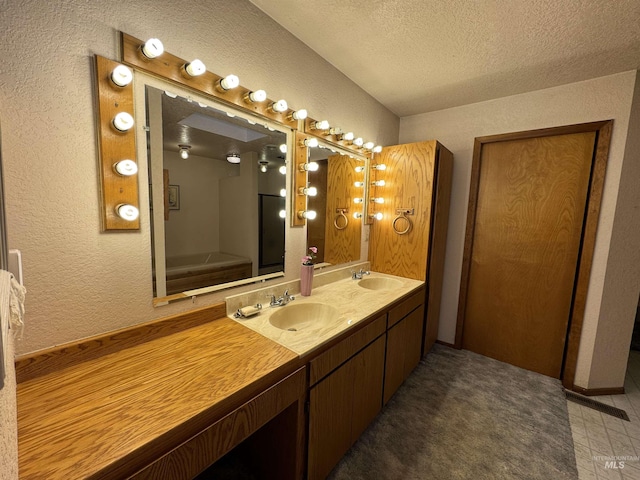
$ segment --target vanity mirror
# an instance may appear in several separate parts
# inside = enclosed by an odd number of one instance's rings
[[[160,301],[173,295],[190,296],[199,289],[211,291],[284,274],[286,188],[286,154],[291,133],[285,128],[238,112],[198,97],[177,94],[147,85],[144,90],[147,124],[152,223],[154,297]]]
[[[366,177],[368,158],[342,154],[319,143],[319,147],[309,148],[309,161],[318,164],[318,170],[308,172],[308,185],[317,191],[316,195],[308,197],[308,209],[318,212],[316,219],[307,223],[307,245],[318,247],[317,263],[337,264],[360,260],[360,254],[363,211],[366,194]]]
[[[291,110],[285,101],[269,99],[263,90],[251,90],[242,86],[234,75],[220,76],[210,71],[198,60],[188,61],[165,51],[161,42],[154,38],[144,42],[120,31],[121,64],[96,55],[97,108],[104,230],[139,230],[137,211],[147,209],[138,202],[138,187],[145,184],[138,173],[138,159],[148,156],[150,212],[152,232],[154,275],[154,305],[283,275],[285,233],[306,225],[311,216],[306,193],[300,194],[309,182],[306,169],[300,172],[299,165],[308,162],[309,149],[304,141],[313,137],[325,146],[326,180],[321,180],[325,204],[314,207],[323,229],[312,225],[312,232],[323,232],[308,244],[321,243],[325,263],[337,264],[359,259],[362,221],[353,217],[353,198],[366,198],[366,187],[360,192],[352,192],[354,171],[346,165],[367,162],[374,145],[358,143],[351,133],[342,134],[340,130],[308,118],[306,110]],[[193,267],[176,268],[176,280],[166,268],[174,268],[176,257],[201,257],[194,264],[209,264],[228,244],[230,253],[241,259],[223,259],[235,264],[233,269],[221,265],[223,278],[211,278],[208,272],[188,276],[205,278],[183,278]],[[212,160],[204,154],[197,141],[210,124],[226,125],[230,129],[244,131],[247,136],[223,140]],[[174,119],[172,125],[163,125],[164,112],[172,109],[174,99],[177,110],[184,109],[186,117]],[[216,171],[216,188],[206,178],[204,170],[184,171],[180,168],[189,162],[202,168]],[[123,108],[128,115],[126,125],[118,118]],[[251,149],[236,148],[239,142],[253,145]],[[193,199],[194,195],[203,198],[196,208]],[[296,244],[295,234],[285,239]],[[212,212],[203,210],[217,202]],[[198,182],[205,185],[205,189],[195,189]],[[366,200],[362,210],[366,224]],[[278,167],[284,156],[290,160]],[[280,148],[283,143],[287,148],[285,154]],[[237,201],[224,204],[230,197]],[[231,240],[223,238],[231,231]]]

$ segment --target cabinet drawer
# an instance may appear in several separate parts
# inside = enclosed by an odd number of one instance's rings
[[[390,328],[407,315],[418,306],[425,302],[425,292],[422,288],[417,292],[415,293],[395,307],[390,310],[388,316],[388,328]]]
[[[372,322],[346,339],[317,357],[310,361],[310,386],[312,386],[363,348],[385,332],[386,328],[386,313],[377,318]]]

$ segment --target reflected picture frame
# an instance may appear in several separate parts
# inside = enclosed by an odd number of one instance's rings
[[[169,185],[168,190],[168,198],[169,210],[180,210],[180,185]]]

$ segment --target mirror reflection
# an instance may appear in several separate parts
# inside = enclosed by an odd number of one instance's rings
[[[317,188],[317,195],[308,197],[308,209],[318,212],[317,219],[307,222],[307,245],[318,247],[317,263],[337,264],[360,260],[362,218],[354,218],[354,214],[362,213],[365,194],[365,183],[366,160],[336,153],[326,148],[309,148],[309,160],[318,163],[319,170],[308,172],[309,186]]]
[[[258,125],[218,108],[165,92],[147,85],[145,90],[146,100],[152,223],[154,297],[161,297],[206,287],[260,277],[282,275],[284,270],[286,170],[285,166],[287,134],[272,125]]]

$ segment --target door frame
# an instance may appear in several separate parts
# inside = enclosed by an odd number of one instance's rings
[[[579,251],[579,256],[574,285],[561,376],[563,386],[568,389],[574,389],[574,381],[592,263],[608,158],[613,120],[602,121],[495,135],[475,138],[473,156],[466,230],[455,339],[454,347],[461,349],[470,270],[480,178],[482,148],[484,144],[549,136],[590,132],[596,132],[596,138],[589,182],[589,187]]]

